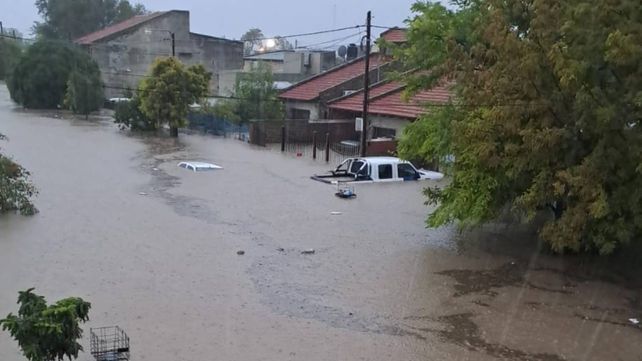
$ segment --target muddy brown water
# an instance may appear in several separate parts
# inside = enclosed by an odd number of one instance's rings
[[[40,193],[35,202],[41,213],[33,217],[0,216],[0,316],[16,310],[17,291],[33,286],[50,301],[73,295],[93,302],[80,360],[89,360],[88,328],[119,324],[131,337],[132,360],[630,360],[640,360],[642,331],[627,319],[642,316],[635,302],[640,291],[598,281],[572,279],[554,269],[555,264],[534,253],[525,260],[462,246],[466,237],[451,228],[426,229],[423,222],[427,212],[421,190],[427,183],[357,185],[358,198],[347,201],[333,197],[334,187],[310,180],[309,175],[329,169],[325,162],[300,159],[233,140],[197,135],[181,135],[179,140],[120,132],[106,117],[84,121],[65,115],[24,111],[13,106],[3,85],[0,89],[0,131],[11,139],[1,147],[31,171]],[[224,170],[194,174],[175,166],[184,159],[211,161],[223,166]],[[5,331],[0,334],[0,360],[22,360],[18,347]],[[315,254],[300,253],[314,248]]]

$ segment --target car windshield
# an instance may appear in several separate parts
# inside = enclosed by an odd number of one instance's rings
[[[642,9],[640,0],[347,0],[343,1],[65,0],[0,0],[0,361],[259,360],[386,360],[642,361]]]

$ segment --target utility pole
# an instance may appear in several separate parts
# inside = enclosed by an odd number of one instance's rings
[[[360,142],[360,156],[365,157],[367,152],[366,151],[367,142],[368,116],[369,91],[370,81],[369,77],[370,65],[371,32],[371,11],[367,11],[366,32],[366,39],[365,62],[364,85],[364,89],[363,112],[362,117],[363,121]]]
[[[171,41],[172,53],[172,57],[175,57],[175,34],[174,32],[170,32]]]
[[[1,20],[0,22],[0,36],[1,38],[4,34],[3,24]]]

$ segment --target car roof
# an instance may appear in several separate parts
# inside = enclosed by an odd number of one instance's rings
[[[407,161],[399,159],[400,158],[394,157],[388,157],[382,156],[380,157],[370,157],[356,158],[356,160],[364,160],[369,163],[374,164],[387,164],[404,163],[408,163]]]
[[[221,168],[223,168],[215,164],[203,162],[191,161],[184,161],[179,163],[179,167],[182,164],[188,165],[192,166],[196,168],[213,168],[211,169]]]

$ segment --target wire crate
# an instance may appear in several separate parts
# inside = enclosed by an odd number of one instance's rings
[[[97,361],[130,361],[130,340],[126,333],[119,326],[110,326],[112,327],[90,328],[90,352]]]

